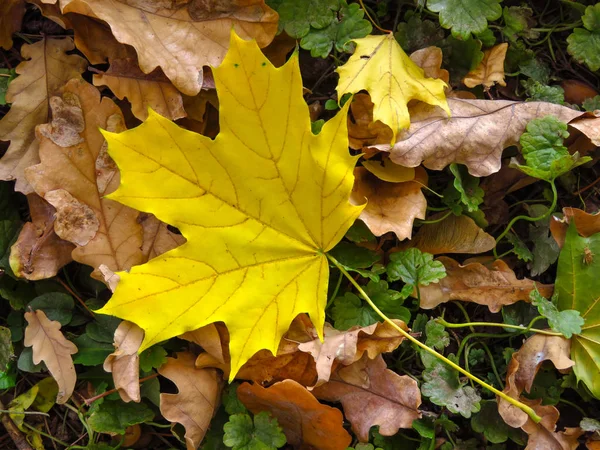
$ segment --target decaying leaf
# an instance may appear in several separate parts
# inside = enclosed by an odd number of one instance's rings
[[[565,207],[563,210],[563,220],[559,219],[555,216],[552,216],[550,223],[550,230],[553,237],[560,247],[562,248],[564,244],[568,228],[570,223],[574,221],[578,234],[583,237],[589,237],[600,231],[600,213],[591,214],[577,208]]]
[[[140,402],[139,369],[139,357],[138,350],[143,339],[143,330],[130,322],[122,321],[117,328],[114,335],[114,343],[115,351],[106,358],[103,365],[104,370],[112,374],[115,387],[118,391],[121,398],[124,402]]]
[[[137,53],[141,70],[145,73],[151,73],[158,65],[180,91],[188,95],[196,95],[202,86],[202,66],[218,66],[225,56],[232,27],[242,38],[255,38],[261,48],[266,46],[273,38],[277,30],[278,15],[261,0],[234,0],[224,3],[218,0],[211,0],[200,2],[192,2],[185,6],[173,5],[169,2],[157,3],[150,0],[131,2],[120,0],[60,0],[63,13],[74,12],[103,20],[109,24],[114,35],[119,42],[133,46]]]
[[[408,128],[411,120],[407,105],[413,99],[420,100],[431,105],[436,105],[450,113],[444,94],[444,89],[446,85],[442,80],[425,78],[423,69],[417,66],[406,54],[391,33],[384,35],[371,35],[361,39],[353,40],[356,44],[356,50],[346,63],[336,69],[340,77],[336,90],[340,99],[344,93],[355,93],[364,89],[368,91],[374,104],[373,117],[375,121],[379,120],[390,127],[392,131],[392,143],[396,141],[396,137],[404,128]]]
[[[413,223],[416,218],[425,219],[427,202],[421,190],[423,186],[427,186],[427,172],[422,168],[417,168],[414,181],[409,181],[397,183],[386,182],[378,178],[364,168],[355,168],[355,181],[351,198],[357,204],[362,204],[367,198],[367,204],[361,213],[360,218],[377,237],[392,230],[400,240],[411,238]]]
[[[358,93],[353,98],[350,108],[351,113],[348,117],[348,129],[349,143],[351,148],[359,150],[366,146],[382,144],[389,144],[392,138],[391,128],[379,121],[374,121],[373,116],[373,104],[369,95],[362,93]]]
[[[159,369],[159,373],[175,383],[178,389],[178,394],[160,394],[160,410],[165,419],[182,424],[186,430],[185,437],[187,449],[192,450],[198,448],[207,431],[211,420],[219,404],[222,384],[219,380],[219,375],[215,369],[198,369],[194,366],[195,356],[187,352],[179,352],[176,358],[167,358],[167,362]]]
[[[506,86],[504,79],[504,62],[509,43],[502,43],[484,51],[483,59],[478,66],[464,77],[463,82],[467,87],[472,88],[481,85],[488,89],[496,83],[502,86]]]
[[[122,184],[110,198],[155,216],[180,230],[188,242],[146,264],[133,267],[129,273],[119,272],[120,282],[113,297],[99,312],[132,321],[145,330],[144,350],[155,343],[221,320],[226,324],[230,335],[231,378],[257,350],[266,349],[275,354],[282,336],[299,313],[308,311],[319,335],[322,331],[326,301],[328,263],[325,255],[343,236],[363,209],[348,202],[353,180],[352,172],[356,159],[348,153],[345,108],[325,125],[318,135],[313,135],[304,100],[297,55],[293,55],[283,67],[275,70],[254,42],[247,42],[232,34],[230,49],[222,65],[213,71],[220,102],[220,133],[215,140],[184,130],[153,112],[140,127],[120,134],[106,133],[110,153],[121,169]],[[287,114],[271,113],[284,110]]]
[[[429,78],[441,79],[443,81],[448,85],[449,83],[449,72],[446,70],[441,68],[442,64],[443,56],[442,50],[438,47],[430,46],[413,52],[410,56],[410,59],[416,64],[424,70],[424,75]],[[450,89],[447,85],[446,89]]]
[[[113,271],[127,269],[142,262],[142,228],[137,222],[138,212],[104,197],[118,186],[119,176],[116,166],[106,152],[106,143],[99,129],[103,128],[118,132],[124,129],[123,118],[118,107],[108,98],[101,99],[98,90],[82,80],[72,80],[65,87],[62,97],[53,97],[52,104],[54,117],[51,123],[38,127],[37,133],[40,144],[41,163],[25,170],[26,177],[36,191],[53,205],[57,210],[54,228],[57,234],[64,239],[74,243],[77,247],[73,252],[73,260],[95,267],[94,277],[101,278],[97,268],[103,264]]]
[[[466,301],[488,306],[491,312],[499,312],[503,306],[512,304],[518,301],[530,302],[529,295],[536,285],[542,295],[549,298],[553,291],[553,286],[540,284],[528,279],[519,280],[507,264],[501,260],[494,260],[489,267],[480,263],[470,263],[462,266],[456,261],[448,257],[442,256],[436,259],[444,264],[447,276],[436,283],[420,287],[420,307],[424,309],[432,309],[442,303],[454,300]]]
[[[574,128],[583,133],[591,142],[595,146],[600,146],[600,118],[594,112],[590,118],[588,115],[579,118],[575,120],[568,124]]]
[[[583,114],[568,107],[548,103],[538,102],[516,102],[500,100],[469,100],[449,97],[448,102],[451,112],[450,119],[444,110],[424,104],[420,104],[411,109],[411,124],[409,129],[399,133],[396,143],[392,146],[375,146],[381,150],[390,151],[390,157],[397,164],[410,167],[416,167],[422,163],[429,169],[440,170],[452,163],[465,164],[468,168],[470,174],[478,177],[490,175],[500,169],[502,152],[506,147],[517,144],[529,121],[552,114],[562,121],[567,122]]]
[[[25,12],[25,2],[22,0],[3,0],[0,6],[0,47],[8,50],[13,46],[12,35],[15,31],[20,30],[23,16]]]
[[[30,280],[38,280],[54,277],[63,266],[72,261],[71,255],[75,245],[57,236],[54,230],[55,214],[55,208],[36,194],[28,194],[27,198],[32,221],[25,224],[21,230],[16,242],[12,245],[10,255],[10,266],[15,275]]]
[[[24,169],[39,162],[38,143],[35,138],[35,126],[48,122],[50,115],[50,98],[60,93],[61,89],[68,80],[79,77],[87,66],[87,62],[79,56],[65,54],[74,48],[73,41],[69,38],[58,39],[54,38],[46,38],[32,45],[22,45],[21,54],[26,61],[19,64],[15,70],[21,75],[10,84],[6,97],[7,102],[12,103],[10,110],[0,121],[0,140],[11,141],[10,147],[0,161],[0,180],[17,180],[15,190],[25,193],[33,192],[24,176]]]
[[[146,120],[149,107],[163,116],[173,120],[186,116],[183,106],[182,96],[166,77],[159,68],[148,74],[144,73],[139,69],[137,59],[129,58],[125,59],[112,59],[109,69],[103,73],[94,75],[93,82],[95,86],[107,85],[119,99],[127,98],[132,105],[132,112],[139,120]]]
[[[179,234],[174,233],[169,230],[167,225],[160,221],[150,214],[143,213],[138,216],[138,221],[141,225],[143,230],[143,243],[142,248],[143,260],[146,261],[177,247],[185,242],[185,238]]]
[[[28,324],[25,330],[24,343],[25,347],[32,347],[33,357],[33,363],[38,364],[43,361],[58,385],[57,404],[65,404],[72,395],[76,382],[76,374],[71,355],[77,353],[78,349],[74,344],[66,339],[60,331],[61,326],[59,322],[49,320],[41,309],[31,312],[25,312],[25,318]]]
[[[462,215],[458,216],[451,215],[441,221],[434,223],[422,225],[419,230],[414,236],[412,240],[401,246],[402,251],[408,248],[417,248],[423,252],[432,254],[453,253],[461,253],[474,254],[487,252],[495,247],[495,239],[478,226],[470,217]],[[430,219],[435,220],[437,216],[434,216]]]
[[[329,382],[313,390],[314,395],[321,400],[342,402],[345,415],[352,425],[352,429],[361,442],[369,442],[369,431],[372,426],[379,426],[379,433],[384,436],[391,436],[397,433],[400,428],[410,428],[414,420],[421,417],[418,407],[421,403],[421,395],[416,381],[407,375],[401,376],[388,369],[383,358],[379,356],[371,361],[366,355],[361,359],[348,367],[341,367],[331,378]]]
[[[254,414],[264,411],[268,412],[277,419],[286,436],[288,444],[292,445],[297,448],[318,448],[322,450],[344,450],[350,445],[351,437],[343,426],[343,417],[341,411],[335,408],[321,404],[317,400],[306,388],[292,380],[286,380],[265,388],[255,384],[244,383],[238,387],[237,392],[238,397],[247,408]]]

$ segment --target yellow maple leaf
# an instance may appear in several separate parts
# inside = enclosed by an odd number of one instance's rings
[[[353,40],[356,44],[356,50],[346,63],[336,69],[340,77],[336,90],[340,99],[344,93],[355,93],[363,89],[368,91],[374,104],[373,115],[374,122],[378,120],[389,126],[393,133],[391,144],[395,143],[397,133],[410,126],[410,117],[407,105],[410,100],[416,99],[435,106],[439,106],[450,115],[450,111],[444,94],[445,82],[439,79],[425,78],[423,69],[416,65],[406,54],[391,33],[384,35],[371,35],[364,38]]]
[[[185,244],[125,273],[119,273],[121,279],[113,297],[99,312],[132,321],[146,331],[140,351],[158,342],[217,321],[225,322],[230,334],[231,378],[257,350],[268,349],[275,354],[281,338],[296,315],[308,311],[318,332],[322,333],[328,281],[328,263],[325,255],[343,236],[363,209],[348,202],[353,183],[353,169],[357,159],[348,153],[346,107],[325,125],[318,136],[312,134],[308,108],[302,97],[302,85],[297,53],[281,68],[275,69],[253,41],[247,43],[232,33],[230,48],[222,65],[213,70],[220,103],[220,133],[214,140],[186,130],[153,112],[140,127],[119,134],[105,133],[110,154],[121,170],[121,186],[109,197],[126,205],[153,214],[161,220],[178,228],[187,240]]]

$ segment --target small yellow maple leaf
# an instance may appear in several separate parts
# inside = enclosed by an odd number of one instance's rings
[[[232,33],[230,49],[222,65],[213,70],[220,103],[220,133],[214,140],[186,130],[153,112],[141,126],[120,134],[105,133],[111,156],[121,169],[121,186],[109,198],[142,211],[153,213],[159,219],[178,228],[187,240],[185,244],[125,273],[118,273],[121,279],[111,300],[98,312],[117,316],[135,323],[146,331],[140,351],[158,342],[214,322],[223,321],[230,332],[231,380],[245,361],[260,349],[268,349],[275,354],[282,336],[298,313],[307,312],[322,337],[328,278],[328,263],[325,255],[343,236],[363,209],[348,202],[353,183],[353,169],[357,159],[348,153],[346,107],[325,125],[319,135],[312,135],[308,108],[302,96],[302,85],[297,53],[281,68],[275,69],[254,42],[246,42]]]
[[[340,78],[336,89],[339,98],[346,93],[355,93],[363,89],[368,91],[374,104],[373,117],[374,121],[378,120],[389,126],[393,133],[391,144],[395,143],[397,133],[410,126],[410,117],[407,105],[410,100],[416,99],[435,106],[439,106],[450,115],[450,111],[444,94],[445,82],[439,79],[425,78],[423,69],[416,65],[406,54],[391,33],[384,35],[373,35],[355,40],[356,48],[354,53],[344,65],[337,68]]]

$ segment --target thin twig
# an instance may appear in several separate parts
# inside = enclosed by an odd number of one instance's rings
[[[95,317],[95,315],[89,308],[81,298],[67,285],[64,281],[57,277],[56,276],[56,280],[82,305],[88,312],[92,317]]]
[[[27,441],[25,437],[17,427],[10,417],[7,413],[1,413],[1,421],[8,434],[12,440],[17,450],[33,450]],[[0,400],[0,409],[4,411],[6,410],[2,402]]]
[[[103,393],[90,398],[84,400],[85,404],[88,406],[99,399],[107,396],[113,393],[118,392],[118,389],[114,388],[112,389],[107,391]],[[160,375],[157,373],[148,376],[140,379],[139,382],[141,384],[144,382],[157,377]]]

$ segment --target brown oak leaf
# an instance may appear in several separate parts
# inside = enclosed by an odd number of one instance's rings
[[[464,77],[463,82],[467,87],[472,88],[481,85],[487,90],[496,83],[502,86],[506,86],[504,79],[504,61],[506,57],[506,53],[508,48],[508,43],[502,43],[484,51],[484,57],[478,66]]]
[[[371,360],[366,355],[361,359],[350,366],[342,367],[331,377],[329,382],[314,389],[313,392],[318,399],[329,401],[338,401],[342,403],[345,415],[352,425],[352,429],[361,442],[368,442],[370,427],[378,425],[380,434],[384,436],[391,436],[397,433],[400,428],[410,428],[414,420],[420,418],[421,414],[418,409],[421,403],[420,392],[416,381],[407,375],[401,376],[388,369],[381,355]]]
[[[436,259],[443,264],[446,270],[446,276],[438,282],[425,286],[420,286],[420,307],[424,309],[432,309],[442,303],[454,300],[466,301],[488,306],[491,312],[499,312],[503,306],[512,304],[521,301],[529,302],[529,294],[536,287],[544,297],[551,297],[553,290],[553,286],[540,284],[528,279],[519,280],[507,264],[501,260],[494,260],[489,267],[480,263],[471,263],[463,265],[448,257],[442,256]]]
[[[62,87],[72,78],[80,78],[80,74],[87,68],[87,61],[76,55],[67,55],[67,52],[74,49],[73,41],[69,38],[58,39],[54,38],[46,38],[32,45],[22,45],[21,54],[25,60],[17,66],[16,71],[20,76],[10,83],[6,96],[7,102],[12,103],[10,110],[0,121],[0,140],[11,141],[10,147],[0,161],[0,180],[16,180],[15,190],[25,193],[34,192],[24,177],[24,169],[39,162],[38,145],[35,134],[35,127],[50,120],[50,98],[60,93]]]
[[[25,10],[25,2],[22,0],[3,0],[0,4],[0,47],[8,50],[13,46],[12,35],[15,32],[20,30],[23,17]]]
[[[391,128],[380,121],[373,122],[373,103],[368,94],[358,93],[353,98],[350,108],[350,113],[348,116],[348,130],[349,144],[351,148],[359,150],[366,146],[379,145],[384,145],[389,143],[392,138],[392,132]]]
[[[287,439],[287,443],[297,448],[317,448],[321,450],[344,450],[350,445],[351,437],[343,426],[343,417],[341,411],[335,408],[321,404],[305,387],[292,380],[286,380],[274,384],[268,388],[264,388],[257,384],[244,383],[237,388],[237,395],[241,402],[254,414],[266,411],[276,418]]]
[[[195,356],[188,352],[177,353],[177,358],[167,358],[167,362],[158,369],[159,373],[173,382],[178,388],[178,394],[160,394],[160,410],[165,419],[182,424],[186,430],[185,437],[187,449],[192,450],[198,448],[206,433],[212,418],[219,404],[222,387],[220,377],[215,369],[198,369],[194,366]]]
[[[145,260],[149,260],[157,256],[177,247],[186,241],[182,235],[171,232],[166,224],[160,221],[152,215],[147,213],[141,213],[138,217],[138,221],[141,225],[143,230],[143,238],[142,253]]]
[[[43,361],[58,385],[57,404],[65,404],[72,395],[76,382],[76,374],[71,355],[77,353],[78,349],[74,344],[66,339],[60,331],[61,326],[59,322],[50,320],[42,310],[37,310],[32,312],[25,312],[25,318],[29,325],[25,328],[24,343],[25,347],[32,347],[33,357],[33,363],[38,364]]]
[[[574,220],[575,226],[579,234],[584,237],[589,237],[596,233],[600,232],[600,213],[591,214],[577,208],[566,207],[562,209],[564,216],[562,220],[554,216],[553,215],[550,224],[550,230],[553,237],[561,249],[564,244],[569,223]]]
[[[200,3],[192,2],[184,7],[147,0],[132,2],[120,0],[61,0],[62,13],[72,12],[94,17],[108,23],[115,37],[119,42],[133,46],[137,53],[141,70],[145,73],[150,73],[159,65],[165,74],[181,92],[187,95],[196,95],[202,86],[202,66],[219,66],[226,52],[232,27],[243,39],[256,39],[259,46],[264,47],[270,43],[277,30],[278,15],[261,0],[234,0],[224,3],[219,0],[208,0]]]
[[[410,59],[423,69],[425,77],[430,78],[438,78],[449,84],[449,72],[446,70],[441,68],[442,64],[443,56],[442,50],[438,47],[434,46],[430,46],[425,48],[417,50],[410,55]],[[448,91],[451,88],[447,87]]]
[[[63,95],[52,99],[54,117],[51,123],[38,127],[37,134],[40,144],[41,163],[26,170],[26,177],[36,191],[57,209],[55,231],[61,238],[71,241],[77,246],[72,255],[74,260],[94,267],[93,277],[103,279],[98,269],[102,263],[113,271],[128,269],[132,266],[143,262],[142,247],[142,227],[136,222],[139,212],[104,197],[119,186],[119,171],[106,152],[106,143],[99,128],[115,132],[124,131],[123,117],[118,107],[107,97],[101,99],[97,89],[82,80],[72,80],[65,86]]]

